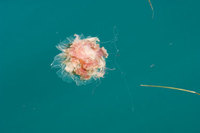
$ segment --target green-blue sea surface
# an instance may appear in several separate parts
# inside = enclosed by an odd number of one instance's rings
[[[200,92],[200,13],[200,0],[151,0],[154,10],[154,16],[148,0],[47,0],[0,0],[0,114],[0,133],[200,133],[200,96],[185,92],[161,88],[140,87],[141,84],[160,85],[178,87]],[[104,78],[90,84],[82,86],[78,86],[74,83],[67,83],[62,81],[56,73],[57,69],[52,69],[50,65],[55,57],[60,51],[55,47],[58,43],[75,34],[97,37],[102,41],[101,46],[105,47],[110,55],[107,60],[107,67],[111,70],[107,70]]]

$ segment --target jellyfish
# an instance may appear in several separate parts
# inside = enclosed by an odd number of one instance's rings
[[[55,57],[53,62],[50,66],[58,68],[60,69],[56,73],[65,81],[71,81],[71,80],[75,81],[77,85],[81,85],[85,84],[89,81],[97,79],[103,78],[105,73],[106,67],[106,62],[105,60],[108,56],[107,50],[103,47],[100,47],[100,41],[98,37],[91,37],[83,38],[83,37],[76,34],[73,36],[76,38],[68,38],[68,41],[63,41],[56,47],[62,52],[56,56]]]

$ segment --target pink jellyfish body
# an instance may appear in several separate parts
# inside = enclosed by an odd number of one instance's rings
[[[61,53],[55,57],[53,62],[52,65],[54,67],[60,67],[60,70],[58,71],[59,75],[63,78],[68,77],[72,78],[77,83],[80,81],[86,82],[92,79],[102,78],[104,76],[105,72],[106,63],[105,60],[108,56],[107,50],[103,47],[100,48],[99,44],[100,40],[96,37],[88,37],[84,39],[81,39],[79,35],[75,34],[75,39],[72,40],[68,39],[71,42],[67,43],[63,42],[57,46],[58,49],[62,51],[62,53]]]

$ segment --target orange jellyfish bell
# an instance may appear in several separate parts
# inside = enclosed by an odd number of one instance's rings
[[[97,37],[89,37],[82,39],[79,35],[75,34],[75,38],[71,40],[72,39],[68,39],[69,41],[68,43],[64,42],[60,43],[57,47],[58,49],[62,51],[62,53],[61,53],[55,57],[53,62],[52,65],[54,67],[59,67],[60,69],[58,72],[59,76],[60,76],[65,79],[66,77],[69,78],[69,77],[74,80],[77,84],[81,82],[85,82],[90,80],[93,79],[101,78],[104,76],[105,72],[106,64],[105,60],[108,56],[107,50],[99,45],[100,41]]]

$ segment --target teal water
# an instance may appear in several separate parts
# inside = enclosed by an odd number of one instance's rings
[[[200,75],[200,66],[199,57],[200,43],[199,34],[200,29],[199,0],[194,0],[190,1],[184,0],[165,0],[161,1],[151,0],[154,7],[154,17],[152,20],[152,12],[147,0],[122,0],[124,1],[106,0],[97,1],[89,0],[79,1],[56,0],[43,1],[23,0],[18,1],[6,0],[0,0],[0,56],[1,60],[0,69],[0,133],[199,133],[200,113],[199,103],[200,97],[197,95],[179,91],[160,88],[147,88],[138,86],[141,84],[148,84],[172,86],[184,88],[200,92],[200,87],[199,83]],[[62,81],[56,74],[56,70],[51,69],[50,65],[55,55],[60,52],[54,47],[61,41],[75,33],[99,37],[101,41],[107,41],[112,40],[114,35],[113,30],[116,28],[118,32],[118,41],[112,46],[117,46],[119,53],[114,49],[108,49],[111,56],[113,53],[115,58],[108,58],[108,67],[114,67],[118,70],[107,72],[104,79],[100,82],[91,84],[84,86],[77,86],[73,83],[67,83]],[[109,44],[101,44],[106,48]]]

